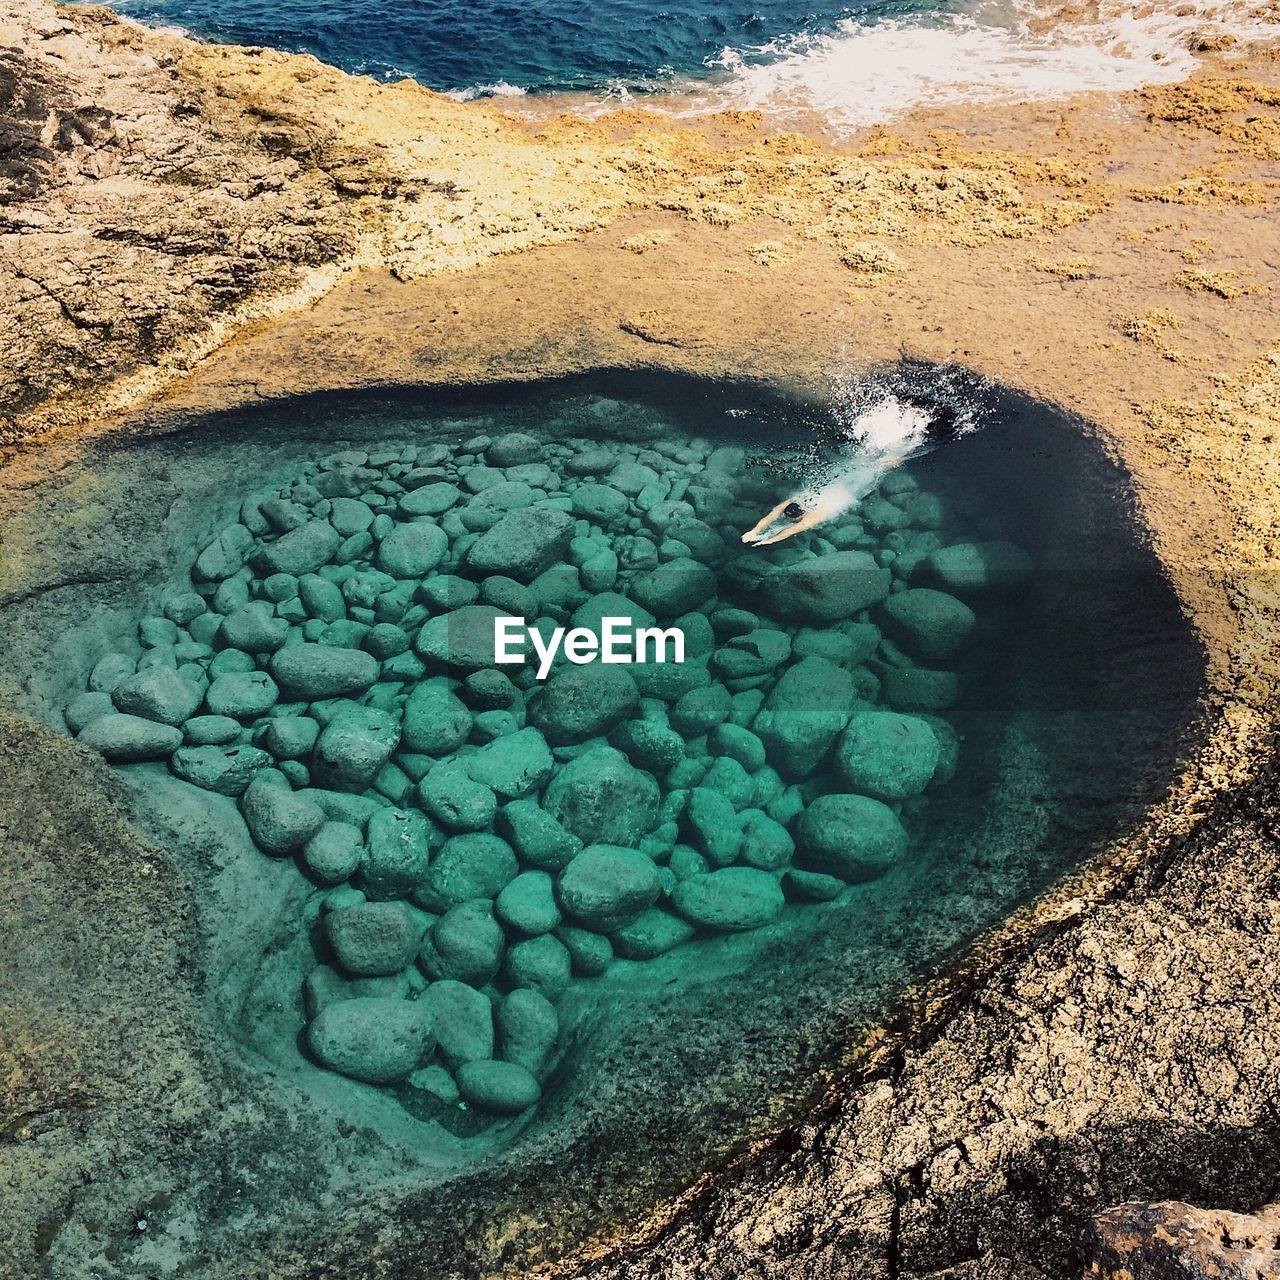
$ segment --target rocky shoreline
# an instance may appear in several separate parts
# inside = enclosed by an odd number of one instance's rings
[[[1280,137],[1276,64],[1266,50],[1211,53],[1197,78],[1126,100],[1020,108],[999,121],[924,115],[838,149],[737,116],[679,128],[649,113],[532,124],[405,86],[377,87],[290,55],[202,46],[125,24],[106,11],[38,2],[0,8],[4,205],[0,321],[6,345],[3,493],[14,509],[101,433],[161,431],[176,416],[324,388],[522,378],[593,368],[659,368],[751,376],[825,392],[833,366],[911,357],[963,363],[1074,411],[1132,471],[1153,542],[1208,650],[1214,689],[1205,709],[1206,743],[1165,805],[1111,857],[996,932],[958,969],[908,1001],[900,1023],[852,1054],[851,1075],[820,1111],[598,1250],[555,1265],[568,1274],[1071,1275],[1091,1259],[1105,1276],[1128,1258],[1107,1222],[1088,1246],[1085,1224],[1119,1201],[1176,1199],[1246,1210],[1274,1199],[1277,1040],[1275,710],[1280,383],[1271,277],[1280,249],[1273,216]],[[121,936],[62,943],[66,965],[112,964],[135,984],[177,990],[134,1054],[136,1107],[93,1071],[94,1041],[129,1029],[53,1019],[19,956],[6,1036],[5,1183],[13,1189],[12,1258],[33,1275],[73,1188],[91,1174],[81,1137],[120,1144],[172,1111],[176,1154],[190,1140],[176,1113],[206,1108],[220,1068],[212,1047],[192,1047],[182,967],[186,889],[121,818],[116,783],[83,753],[22,717],[7,717],[0,745],[13,786],[6,824],[43,835],[14,844],[5,918],[28,930],[54,899],[71,915],[119,920]],[[300,1229],[279,1274],[412,1274],[392,1239],[370,1263],[368,1225],[352,1221],[345,1251],[312,1256]],[[98,797],[86,816],[53,814],[59,787]],[[26,590],[23,546],[9,546],[6,597]],[[57,884],[45,839],[53,839],[75,888]]]

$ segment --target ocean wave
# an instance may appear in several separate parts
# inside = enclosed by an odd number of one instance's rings
[[[1196,46],[1215,38],[1259,39],[1280,37],[1280,27],[1241,4],[1128,5],[1097,3],[1062,9],[992,0],[960,13],[861,24],[850,18],[833,34],[804,33],[752,48],[726,49],[709,65],[715,74],[704,86],[691,86],[686,106],[698,112],[728,108],[758,108],[775,119],[819,113],[837,128],[851,129],[885,121],[916,107],[1058,99],[1092,89],[1119,93],[1145,84],[1179,80],[1197,67]]]
[[[527,95],[528,89],[508,83],[504,79],[492,83],[471,85],[465,88],[446,90],[444,95],[463,102],[502,97],[522,97]]]

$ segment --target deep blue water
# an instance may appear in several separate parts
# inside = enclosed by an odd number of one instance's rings
[[[388,78],[411,76],[439,91],[503,83],[534,92],[603,89],[657,90],[707,75],[726,48],[752,60],[768,60],[776,46],[793,47],[797,40],[832,32],[843,18],[869,22],[955,11],[967,7],[958,0],[869,0],[844,4],[828,0],[679,0],[528,0],[524,4],[499,0],[114,0],[114,8],[140,20],[176,25],[207,39],[309,52],[350,72]]]

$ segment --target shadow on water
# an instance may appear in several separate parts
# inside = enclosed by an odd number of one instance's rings
[[[1036,566],[1027,583],[977,600],[978,627],[960,665],[963,695],[946,713],[960,741],[955,777],[909,814],[912,854],[883,876],[825,902],[791,903],[777,922],[744,934],[697,938],[654,960],[619,962],[602,978],[575,982],[558,1001],[562,1038],[538,1108],[515,1121],[481,1122],[457,1105],[351,1083],[316,1066],[303,1052],[302,976],[325,948],[314,941],[317,885],[290,861],[267,861],[251,844],[233,802],[171,779],[161,765],[131,766],[140,822],[165,840],[200,887],[211,1015],[319,1128],[358,1121],[378,1138],[335,1182],[404,1181],[406,1167],[437,1186],[405,1194],[446,1257],[485,1262],[483,1242],[455,1240],[449,1214],[481,1219],[523,1205],[560,1222],[574,1239],[665,1193],[810,1101],[820,1072],[910,984],[1129,829],[1164,795],[1193,742],[1205,658],[1140,525],[1129,481],[1082,424],[1021,394],[945,370],[911,366],[889,371],[875,384],[905,399],[970,413],[977,428],[908,465],[906,480],[942,502],[953,538],[1014,541]],[[31,713],[53,724],[104,652],[137,651],[136,624],[166,589],[183,583],[195,556],[250,492],[288,481],[304,462],[348,445],[448,441],[521,429],[550,440],[587,437],[635,448],[690,439],[745,445],[752,455],[743,493],[776,502],[792,475],[841,446],[841,419],[826,403],[799,401],[744,383],[602,373],[538,385],[321,395],[175,424],[173,430],[111,437],[80,470],[54,479],[3,522],[5,538],[30,549],[21,580],[1,583],[0,677]],[[759,607],[753,581],[720,565],[725,605]],[[555,1233],[527,1248],[555,1250]],[[809,796],[834,786],[824,774]]]

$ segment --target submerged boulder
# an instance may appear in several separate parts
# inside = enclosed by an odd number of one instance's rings
[[[573,520],[566,512],[550,506],[538,506],[509,512],[473,543],[467,551],[466,562],[471,572],[484,574],[493,573],[508,575],[526,583],[564,557],[573,529]]]
[[[532,717],[550,744],[557,745],[580,742],[606,733],[633,712],[640,700],[635,681],[621,666],[593,662],[589,664],[561,668],[545,685],[532,706]]]
[[[888,595],[891,582],[890,570],[879,566],[869,552],[850,550],[833,552],[803,560],[775,571],[765,580],[765,596],[769,609],[776,617],[789,621],[828,623],[850,618],[882,600]]]
[[[325,919],[326,934],[340,965],[349,973],[359,976],[381,976],[399,973],[412,963],[417,953],[423,929],[406,903],[397,902],[364,902],[332,911]]]
[[[795,862],[800,869],[832,875],[848,883],[858,883],[874,879],[886,872],[906,854],[908,835],[893,810],[878,800],[863,795],[829,794],[814,799],[798,817],[793,828],[797,847]]]
[[[310,702],[364,692],[378,679],[379,665],[374,656],[361,650],[311,643],[287,646],[279,651],[271,659],[271,673],[287,697],[306,702]]]
[[[912,588],[889,596],[883,603],[880,611],[887,633],[915,657],[928,663],[948,661],[960,652],[976,625],[976,616],[970,608],[952,595],[929,588]]]
[[[672,896],[672,906],[680,915],[693,924],[712,930],[739,931],[753,929],[772,922],[782,912],[785,897],[776,878],[765,871],[749,867],[729,867],[682,880],[676,887]]]
[[[839,735],[848,723],[857,701],[856,687],[850,673],[823,658],[805,658],[788,668],[771,691],[753,726],[756,733],[765,744],[769,759],[781,773],[794,777],[807,777],[819,770],[827,759]]]
[[[656,824],[660,789],[651,775],[634,768],[622,753],[613,748],[603,746],[588,750],[565,765],[548,785],[544,802],[547,811],[565,828],[587,844],[600,842],[615,845],[633,845]]]
[[[78,733],[78,741],[115,763],[126,763],[165,758],[182,747],[183,735],[180,729],[164,723],[130,714],[112,712],[94,717]]]
[[[570,916],[590,929],[606,933],[619,928],[635,919],[658,899],[661,884],[657,869],[648,856],[635,850],[608,844],[593,844],[582,851],[561,873],[555,887],[561,908]]]
[[[413,1002],[385,997],[358,997],[336,1002],[323,1009],[307,1029],[307,1040],[312,1052],[323,1065],[346,1076],[369,1084],[391,1084],[407,1078],[428,1055],[432,1044],[430,1013],[422,1001]]]
[[[869,710],[855,715],[842,736],[836,753],[836,769],[843,782],[851,789],[883,801],[901,801],[917,795],[927,787],[940,760],[941,748],[938,736],[928,723],[916,717],[887,711]]]

